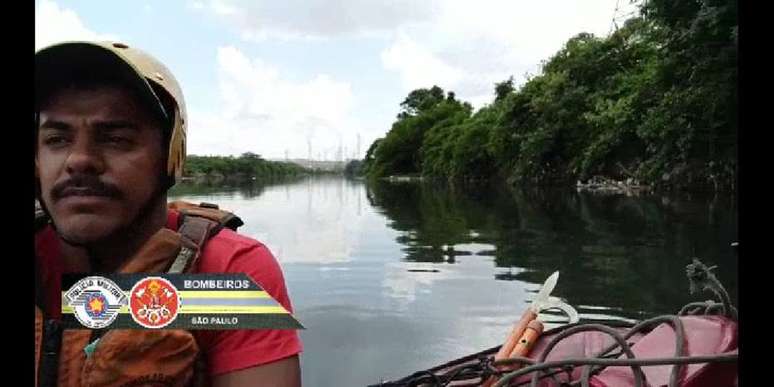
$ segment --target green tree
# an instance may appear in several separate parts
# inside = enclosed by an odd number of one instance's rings
[[[495,84],[495,102],[499,102],[505,98],[515,90],[513,82],[513,75],[507,80]]]
[[[444,100],[444,90],[437,86],[434,86],[429,89],[419,89],[412,91],[400,105],[402,110],[399,114],[398,118],[406,118],[410,116],[415,116],[422,112],[427,110]]]

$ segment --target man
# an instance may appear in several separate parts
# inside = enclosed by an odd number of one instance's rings
[[[72,42],[48,47],[36,53],[36,141],[35,158],[39,202],[51,221],[36,234],[37,267],[43,299],[42,318],[57,320],[61,310],[61,273],[147,272],[173,266],[171,258],[143,266],[137,264],[175,241],[176,265],[183,244],[176,232],[180,226],[180,212],[168,209],[166,191],[181,177],[185,158],[186,112],[182,93],[174,77],[161,63],[139,50],[121,43]],[[128,373],[134,362],[156,362],[136,368],[152,370],[175,363],[182,354],[202,356],[207,364],[208,379],[215,386],[300,386],[299,354],[303,347],[295,330],[226,330],[222,331],[194,331],[190,344],[182,334],[157,331],[132,331],[130,338],[115,344],[119,334],[110,332],[99,342],[92,336],[78,344],[67,336],[61,340],[61,353],[72,353],[54,360],[41,358],[41,368],[53,361],[59,384],[79,385],[103,372],[107,381]],[[292,311],[281,270],[276,260],[263,244],[225,228],[209,233],[197,253],[191,272],[245,272],[288,310]],[[179,377],[164,375],[155,380],[152,372],[145,379],[127,380],[125,385],[177,385],[180,380],[190,384],[190,363],[187,359]],[[117,365],[104,364],[111,355],[120,360]],[[112,354],[106,349],[110,341],[119,348]],[[153,343],[165,343],[167,349],[153,350]],[[81,359],[72,362],[68,356]]]

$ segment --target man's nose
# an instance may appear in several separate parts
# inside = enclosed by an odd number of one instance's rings
[[[81,173],[96,174],[100,174],[104,168],[104,161],[96,143],[85,136],[76,136],[70,149],[70,153],[67,158],[66,163],[66,169],[68,173],[73,174]]]

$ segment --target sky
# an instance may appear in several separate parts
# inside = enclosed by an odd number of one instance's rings
[[[183,89],[188,111],[188,153],[199,155],[238,155],[249,151],[271,159],[304,158],[335,160],[362,158],[370,144],[387,133],[400,110],[400,103],[414,89],[436,85],[479,108],[493,102],[494,84],[512,77],[517,85],[523,84],[527,76],[540,74],[540,63],[555,54],[569,38],[585,31],[603,37],[625,18],[636,13],[636,7],[627,0],[328,0],[119,0],[107,2],[35,0],[35,50],[57,42],[73,40],[114,40],[142,49],[162,61],[175,75]]]

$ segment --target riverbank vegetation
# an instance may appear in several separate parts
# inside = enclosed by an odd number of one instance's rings
[[[513,185],[538,184],[573,184],[599,176],[667,188],[734,190],[737,176],[737,6],[735,0],[674,1],[652,0],[642,6],[640,14],[605,38],[582,33],[570,39],[561,50],[542,64],[542,72],[517,87],[512,77],[494,85],[494,98],[491,103],[475,111],[471,105],[437,86],[413,90],[400,105],[401,109],[389,132],[370,146],[363,162],[362,172],[373,179],[395,175],[417,175],[455,180],[504,180]]]
[[[237,157],[229,156],[206,156],[188,155],[186,159],[184,177],[196,180],[219,180],[226,179],[247,180],[251,179],[266,180],[276,179],[299,176],[309,173],[306,169],[299,165],[287,162],[269,161],[256,154],[248,152]]]

